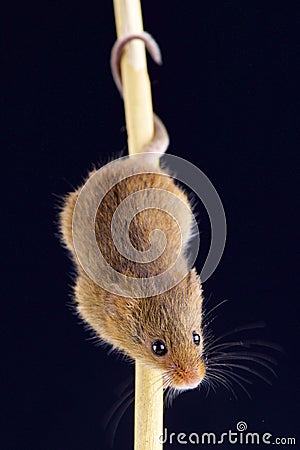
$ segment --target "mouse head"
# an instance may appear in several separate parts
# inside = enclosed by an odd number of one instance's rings
[[[135,359],[142,361],[147,366],[160,371],[164,379],[164,386],[182,390],[196,388],[205,376],[206,370],[203,358],[203,337],[201,325],[202,309],[201,283],[196,273],[193,269],[179,284],[170,290],[157,296],[146,299],[135,300],[136,304],[127,305],[131,308],[130,317],[126,334],[131,334],[130,344],[123,342],[124,351]]]

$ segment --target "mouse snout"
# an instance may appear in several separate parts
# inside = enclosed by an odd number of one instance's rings
[[[201,360],[197,366],[191,368],[187,367],[183,368],[181,367],[177,367],[173,369],[171,377],[173,386],[178,389],[192,389],[198,386],[204,377],[206,372],[204,363]]]

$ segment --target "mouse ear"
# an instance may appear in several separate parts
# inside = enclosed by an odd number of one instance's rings
[[[188,284],[190,291],[191,294],[195,292],[198,297],[201,297],[203,292],[201,282],[200,277],[197,272],[195,268],[192,268],[189,273],[188,275],[189,279],[189,284]]]

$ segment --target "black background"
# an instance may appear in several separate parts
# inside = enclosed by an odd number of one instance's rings
[[[95,344],[70,309],[71,264],[55,236],[58,198],[79,184],[94,162],[106,160],[126,147],[123,105],[112,81],[109,65],[110,50],[115,38],[112,2],[108,1],[44,1],[11,2],[3,8],[1,16],[3,67],[2,72],[2,171],[2,229],[1,358],[1,450],[93,450],[109,448],[102,423],[119,395],[121,384],[133,378],[134,368]],[[224,432],[235,427],[239,420],[247,422],[249,431],[269,432],[276,436],[297,437],[299,446],[299,297],[296,285],[298,272],[296,263],[298,188],[296,152],[299,144],[299,14],[294,2],[196,2],[143,0],[144,28],[155,36],[161,47],[164,63],[161,69],[149,62],[155,109],[164,120],[171,136],[170,153],[186,158],[199,167],[210,179],[220,194],[228,221],[228,238],[221,264],[203,287],[212,307],[225,298],[230,301],[220,309],[214,328],[215,335],[240,324],[264,320],[268,328],[249,333],[250,337],[267,338],[284,346],[272,387],[252,376],[251,401],[237,387],[238,401],[222,387],[205,398],[204,392],[191,391],[181,395],[165,413],[165,422],[170,432]],[[132,407],[122,419],[115,440],[115,449],[132,449]],[[209,239],[209,225],[203,212],[203,239]],[[183,448],[174,444],[165,448]]]

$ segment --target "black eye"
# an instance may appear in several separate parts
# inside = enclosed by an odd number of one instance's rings
[[[162,356],[166,354],[167,353],[167,349],[164,343],[160,340],[155,340],[152,345],[152,350],[154,354],[158,356]]]
[[[195,345],[199,346],[200,342],[200,335],[198,333],[194,331],[193,334],[193,340],[195,344]]]

